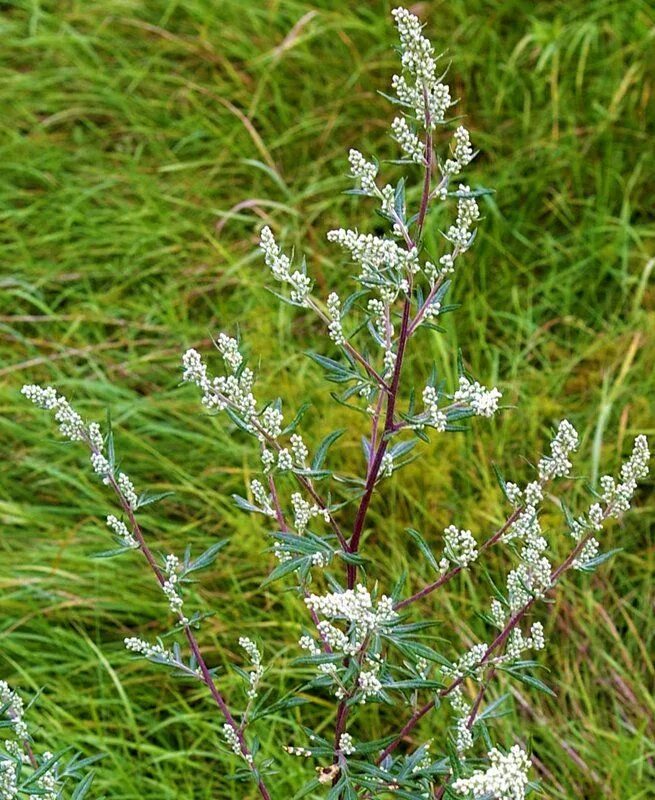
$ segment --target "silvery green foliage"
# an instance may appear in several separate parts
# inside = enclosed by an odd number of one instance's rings
[[[86,769],[97,759],[81,759],[63,751],[54,753],[48,751],[38,752],[25,716],[27,710],[20,695],[4,681],[0,679],[0,726],[3,730],[3,740],[0,744],[0,800],[12,800],[19,797],[39,797],[45,800],[59,800],[64,797],[73,800],[84,800],[92,784],[93,774]]]
[[[384,236],[353,228],[327,231],[327,238],[353,262],[353,292],[344,299],[332,291],[324,302],[315,295],[304,261],[294,264],[268,226],[261,231],[260,244],[266,266],[281,289],[281,299],[305,313],[316,313],[326,326],[326,352],[311,354],[328,379],[341,387],[337,402],[366,416],[369,433],[363,443],[363,476],[340,475],[330,466],[329,449],[345,431],[327,431],[312,453],[299,429],[307,406],[285,414],[281,400],[261,398],[239,341],[223,332],[215,340],[223,365],[210,364],[193,348],[183,354],[183,381],[196,386],[206,411],[224,414],[257,448],[261,472],[234,501],[243,511],[261,515],[269,527],[274,566],[264,583],[296,588],[306,623],[292,665],[310,676],[297,695],[275,699],[265,690],[266,670],[260,644],[242,635],[244,697],[227,702],[219,690],[216,672],[205,663],[196,637],[203,616],[186,608],[185,589],[191,574],[212,564],[224,541],[197,557],[153,554],[138,523],[139,508],[159,498],[137,491],[129,476],[117,467],[112,434],[85,420],[52,387],[25,386],[22,392],[39,407],[53,412],[63,437],[87,445],[91,468],[114,493],[123,517],[107,516],[116,547],[104,555],[142,554],[159,584],[174,627],[165,640],[125,639],[127,650],[206,686],[219,711],[226,752],[238,759],[237,779],[252,780],[263,799],[281,796],[274,788],[281,760],[296,756],[309,761],[307,782],[298,795],[349,799],[388,795],[407,799],[457,797],[522,800],[531,789],[526,731],[515,731],[521,744],[496,742],[491,724],[500,711],[498,702],[487,702],[487,688],[496,680],[518,681],[535,690],[551,691],[535,674],[533,654],[546,646],[543,623],[534,616],[568,570],[591,572],[611,553],[599,553],[603,525],[627,512],[639,480],[647,475],[650,455],[645,437],[639,436],[617,479],[605,475],[590,507],[575,517],[561,501],[562,522],[572,537],[566,555],[556,562],[552,548],[557,531],[542,529],[541,508],[572,473],[579,435],[567,419],[557,424],[545,455],[525,454],[538,461],[531,481],[522,487],[499,477],[508,507],[505,522],[493,532],[467,530],[453,520],[445,529],[436,553],[419,531],[409,527],[407,534],[435,575],[425,586],[408,586],[404,575],[393,586],[379,586],[374,564],[366,563],[361,544],[372,500],[429,438],[458,433],[468,417],[490,418],[500,411],[501,391],[478,381],[461,367],[455,386],[434,373],[426,386],[412,386],[404,368],[409,348],[455,306],[447,302],[452,280],[473,242],[480,212],[476,198],[486,193],[455,181],[475,157],[469,132],[460,124],[446,153],[435,154],[433,132],[447,129],[453,101],[433,49],[415,15],[399,7],[393,13],[400,37],[401,72],[391,81],[399,113],[390,126],[407,174],[392,184],[381,181],[378,161],[351,148],[348,158],[355,193],[369,200],[388,225]],[[492,547],[506,549],[507,576],[495,585],[486,617],[488,636],[464,649],[455,642],[437,648],[427,636],[434,622],[422,618],[441,587],[465,570],[482,579],[479,560]],[[334,704],[334,727],[329,736],[303,727],[275,760],[260,756],[256,728],[267,714],[283,714],[310,694]],[[387,704],[396,723],[376,742],[351,731],[366,731],[371,704]],[[430,252],[423,239],[429,211],[436,204],[454,220],[442,233],[440,252]],[[420,740],[418,725],[428,714],[438,712],[450,734],[437,742]],[[406,187],[419,170],[418,200],[412,208]]]

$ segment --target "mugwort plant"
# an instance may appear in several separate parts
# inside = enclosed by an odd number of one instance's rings
[[[477,381],[458,358],[459,378],[454,386],[434,372],[425,386],[410,386],[406,366],[409,349],[458,306],[447,300],[453,281],[474,241],[480,214],[477,198],[487,190],[472,190],[461,177],[476,154],[467,128],[457,125],[445,155],[438,156],[435,139],[449,129],[454,101],[434,50],[417,17],[401,7],[392,12],[399,33],[401,70],[393,77],[391,102],[399,109],[390,129],[401,155],[396,163],[409,176],[419,172],[420,201],[411,209],[405,178],[385,184],[377,161],[352,148],[348,156],[354,194],[363,198],[386,224],[385,234],[342,228],[327,232],[327,240],[345,252],[353,265],[353,293],[318,298],[304,262],[287,255],[268,226],[261,229],[260,248],[283,301],[325,323],[328,353],[311,354],[329,380],[343,387],[337,402],[366,414],[369,433],[365,439],[363,476],[340,476],[330,467],[329,450],[343,431],[328,432],[312,453],[301,433],[305,405],[292,418],[279,399],[262,400],[239,340],[220,332],[215,343],[224,365],[218,370],[193,348],[182,355],[182,381],[196,386],[206,412],[225,414],[240,436],[251,437],[260,457],[260,473],[235,500],[240,509],[267,518],[274,566],[264,583],[295,587],[307,624],[296,648],[296,663],[313,676],[295,694],[274,700],[265,686],[266,673],[261,644],[242,636],[245,701],[238,708],[225,697],[220,674],[205,660],[198,639],[202,615],[187,608],[184,591],[193,573],[212,564],[223,542],[199,556],[156,555],[139,522],[140,508],[157,498],[137,491],[130,477],[118,467],[111,431],[84,420],[54,388],[28,385],[22,391],[35,405],[53,413],[62,435],[87,447],[92,469],[115,496],[119,513],[106,517],[117,555],[135,554],[144,559],[165,596],[173,626],[164,640],[125,639],[127,650],[205,686],[218,710],[227,751],[238,761],[237,777],[252,783],[261,798],[282,797],[275,787],[281,761],[292,756],[307,760],[307,779],[296,795],[348,800],[383,797],[521,800],[533,789],[525,730],[508,747],[495,739],[492,725],[501,701],[488,701],[488,688],[496,681],[518,681],[536,690],[549,690],[535,674],[534,653],[546,647],[539,609],[569,572],[591,572],[613,553],[599,550],[603,528],[628,510],[639,480],[648,474],[649,451],[646,437],[638,436],[617,477],[603,476],[587,507],[575,514],[558,501],[569,547],[560,561],[553,556],[554,533],[542,529],[541,508],[571,474],[580,436],[567,419],[556,425],[544,456],[537,457],[531,480],[523,486],[498,478],[508,506],[505,520],[493,533],[474,533],[453,521],[444,529],[440,551],[435,554],[421,533],[410,527],[408,535],[435,574],[430,584],[408,587],[407,575],[384,587],[362,545],[371,507],[391,478],[427,440],[459,432],[468,417],[491,418],[500,411],[501,391]],[[475,578],[479,560],[492,548],[503,550],[509,567],[504,580],[495,581],[485,618],[488,635],[462,652],[456,641],[437,650],[429,633],[435,623],[422,617],[438,599],[438,590],[465,570]],[[334,702],[332,733],[305,728],[280,754],[262,756],[256,730],[268,713],[280,714],[302,703],[301,692]],[[381,740],[353,735],[353,730],[366,732],[371,703],[393,708],[387,733]],[[442,232],[440,252],[432,252],[425,239],[434,206],[453,213],[454,221]],[[4,770],[3,798],[16,796],[13,761]],[[440,738],[421,738],[438,712]]]

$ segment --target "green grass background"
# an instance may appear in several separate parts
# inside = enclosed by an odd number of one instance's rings
[[[0,229],[2,237],[0,292],[0,522],[0,662],[2,675],[28,695],[45,686],[32,717],[45,744],[107,753],[98,769],[96,791],[114,798],[242,798],[253,793],[228,780],[234,764],[221,748],[220,721],[200,689],[177,683],[161,670],[128,659],[120,643],[124,635],[156,636],[166,624],[161,599],[138,560],[94,561],[87,557],[107,544],[102,518],[111,508],[107,494],[87,470],[79,449],[60,444],[51,425],[18,397],[23,382],[53,382],[92,417],[112,410],[122,462],[139,486],[176,493],[144,517],[148,537],[164,550],[231,537],[231,545],[197,590],[198,607],[215,611],[200,637],[210,660],[222,668],[236,661],[235,638],[247,631],[275,655],[268,679],[276,692],[293,684],[283,662],[294,653],[304,614],[294,594],[259,587],[272,561],[260,523],[235,511],[228,497],[258,464],[251,446],[222,420],[205,418],[191,389],[179,388],[180,354],[189,345],[210,352],[210,333],[239,330],[260,373],[260,397],[283,396],[290,411],[308,397],[315,404],[304,425],[310,443],[345,421],[303,350],[326,347],[315,321],[272,300],[254,242],[263,219],[272,224],[286,247],[305,253],[321,294],[347,287],[348,267],[324,238],[331,226],[370,224],[369,207],[342,194],[347,147],[391,155],[387,129],[393,110],[375,91],[386,89],[396,64],[388,3],[220,0],[29,0],[0,3]],[[495,461],[512,479],[525,480],[555,421],[567,415],[583,434],[576,474],[589,479],[617,466],[636,432],[654,433],[653,142],[655,11],[646,1],[446,0],[416,4],[436,45],[452,58],[451,83],[480,152],[469,180],[497,190],[485,203],[478,241],[454,283],[453,296],[464,307],[449,319],[447,334],[419,336],[409,367],[418,384],[430,359],[451,375],[456,346],[482,382],[497,382],[514,408],[492,423],[477,421],[473,433],[436,439],[420,462],[397,476],[373,508],[364,548],[378,559],[382,583],[407,565],[415,588],[429,576],[401,532],[410,522],[438,547],[440,530],[454,520],[484,537],[504,515],[490,464]],[[655,741],[653,577],[655,566],[649,484],[641,490],[636,511],[606,534],[606,545],[626,550],[590,579],[575,575],[542,615],[550,644],[543,656],[557,699],[514,689],[514,711],[497,725],[500,741],[530,734],[545,797],[633,799],[655,797]],[[462,647],[484,632],[473,613],[487,603],[488,589],[465,578],[423,608]],[[312,766],[284,756],[279,745],[294,738],[294,728],[280,718],[260,731],[265,749],[281,761],[276,798],[290,797]],[[334,451],[336,465],[360,473],[359,419],[345,418],[351,432]],[[353,732],[360,738],[386,730],[385,712],[368,710]],[[329,731],[332,707],[311,705],[293,715]],[[219,682],[240,703],[237,681],[225,670]],[[445,735],[435,715],[421,729],[424,737]],[[565,546],[552,511],[554,547]],[[581,480],[568,487],[582,501]]]

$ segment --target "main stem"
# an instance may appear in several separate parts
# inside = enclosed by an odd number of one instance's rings
[[[412,293],[412,283],[410,275],[407,295],[404,302],[401,326],[392,381],[388,391],[384,427],[372,461],[369,466],[364,492],[356,516],[352,535],[349,544],[349,551],[355,555],[358,551],[360,542],[375,486],[378,479],[383,459],[388,447],[389,437],[394,430],[394,417],[402,368],[406,347],[410,334],[410,317]],[[414,241],[407,235],[406,243],[408,251],[414,249],[421,238],[429,202],[433,157],[433,143],[431,127],[431,117],[427,92],[424,88],[424,102],[426,137],[425,142],[425,169],[422,194],[416,226],[417,230]],[[357,571],[356,565],[347,563],[347,585],[350,590],[354,587]]]

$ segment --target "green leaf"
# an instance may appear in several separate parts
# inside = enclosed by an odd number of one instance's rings
[[[618,553],[623,551],[624,548],[616,548],[604,553],[600,554],[594,558],[587,561],[584,565],[580,567],[580,571],[587,572],[593,572],[596,568],[610,559]]]
[[[261,584],[262,588],[268,586],[273,582],[293,572],[298,569],[306,563],[310,563],[308,557],[303,557],[282,562],[276,566],[273,570]]]
[[[290,434],[294,432],[298,426],[300,422],[307,412],[311,407],[311,403],[305,401],[301,406],[293,419],[289,424],[289,425],[282,430],[281,435],[286,435]]]
[[[431,550],[420,533],[416,529],[409,528],[405,530],[415,542],[429,563],[436,572],[440,572],[439,566]]]
[[[320,443],[312,460],[312,470],[319,470],[322,466],[328,451],[337,440],[341,436],[346,432],[346,428],[339,428],[339,429],[328,434]]]
[[[152,493],[146,490],[139,497],[136,505],[136,509],[155,503],[167,497],[174,495],[174,492],[170,491],[158,493]]]
[[[182,575],[185,575],[191,572],[207,568],[214,563],[218,554],[228,543],[229,539],[224,539],[215,543],[208,548],[199,556],[185,565]]]
[[[71,796],[71,800],[82,800],[87,794],[91,786],[94,779],[94,773],[88,773],[77,786]]]

